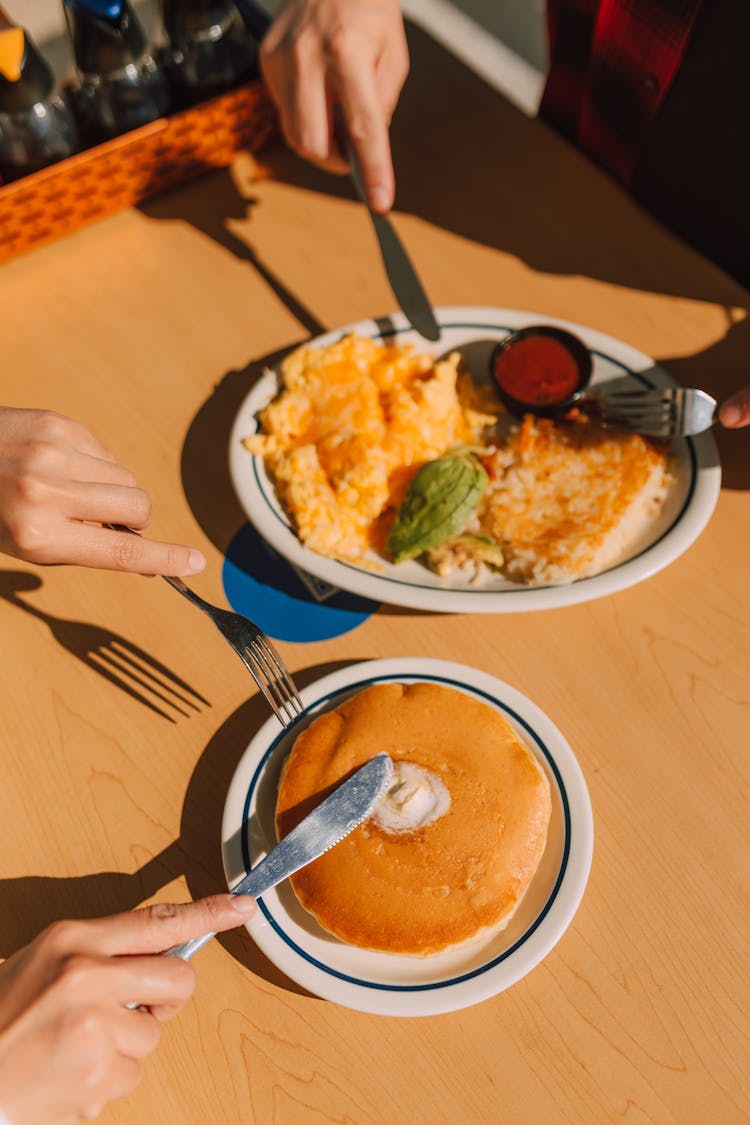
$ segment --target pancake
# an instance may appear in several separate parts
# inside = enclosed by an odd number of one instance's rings
[[[322,857],[291,877],[297,899],[327,932],[354,946],[397,954],[427,955],[472,940],[489,928],[500,929],[507,925],[532,880],[544,850],[551,810],[550,785],[538,762],[501,714],[490,706],[458,690],[431,683],[373,685],[313,721],[297,739],[283,769],[277,801],[276,826],[280,840],[340,782],[376,754],[384,751],[392,757],[396,773],[390,788],[369,819]]]

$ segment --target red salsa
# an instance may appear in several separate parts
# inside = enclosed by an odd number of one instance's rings
[[[535,406],[547,406],[563,402],[577,391],[581,383],[581,372],[578,362],[565,345],[550,337],[539,335],[531,335],[517,339],[504,348],[498,348],[493,359],[493,375],[500,389],[519,402]]]

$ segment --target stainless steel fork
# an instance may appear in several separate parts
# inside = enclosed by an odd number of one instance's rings
[[[710,428],[713,423],[717,406],[716,400],[702,390],[689,388],[635,388],[609,391],[592,390],[586,395],[585,403],[593,406],[600,422],[607,428],[625,430],[660,438],[692,436]]]
[[[282,726],[289,726],[302,711],[304,707],[294,682],[283,661],[266,635],[254,622],[240,614],[214,606],[199,596],[178,577],[164,576],[165,580],[188,600],[206,614],[238,655],[260,689]]]
[[[302,711],[304,707],[291,675],[268,637],[254,622],[240,614],[217,607],[197,595],[181,578],[174,576],[162,576],[169,585],[209,617],[240,658],[269,704],[282,726],[289,726]],[[140,534],[124,525],[106,523],[105,526],[113,530],[135,534]]]

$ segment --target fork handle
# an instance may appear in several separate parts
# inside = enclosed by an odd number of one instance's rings
[[[212,609],[207,602],[194,592],[191,588],[186,585],[182,579],[176,576],[169,576],[163,575],[164,580],[174,589],[181,594],[194,605],[202,610],[210,616],[210,609]]]
[[[188,600],[197,607],[208,613],[211,608],[208,603],[187,586],[181,578],[177,576],[172,576],[162,575],[165,581]],[[111,530],[136,535],[141,533],[125,525],[110,523],[104,523],[103,526]]]

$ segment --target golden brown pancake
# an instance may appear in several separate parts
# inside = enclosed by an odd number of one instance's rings
[[[501,929],[511,918],[536,871],[545,846],[551,808],[549,781],[534,757],[501,714],[488,705],[457,690],[430,683],[372,685],[318,718],[298,737],[282,771],[275,823],[281,839],[335,786],[380,751],[391,755],[398,779],[372,817],[324,855],[291,878],[296,896],[322,927],[345,942],[364,948],[400,954],[430,954],[469,940],[490,927]],[[418,827],[395,832],[388,815],[399,803],[436,817]],[[411,786],[415,775],[433,780],[433,805]]]

